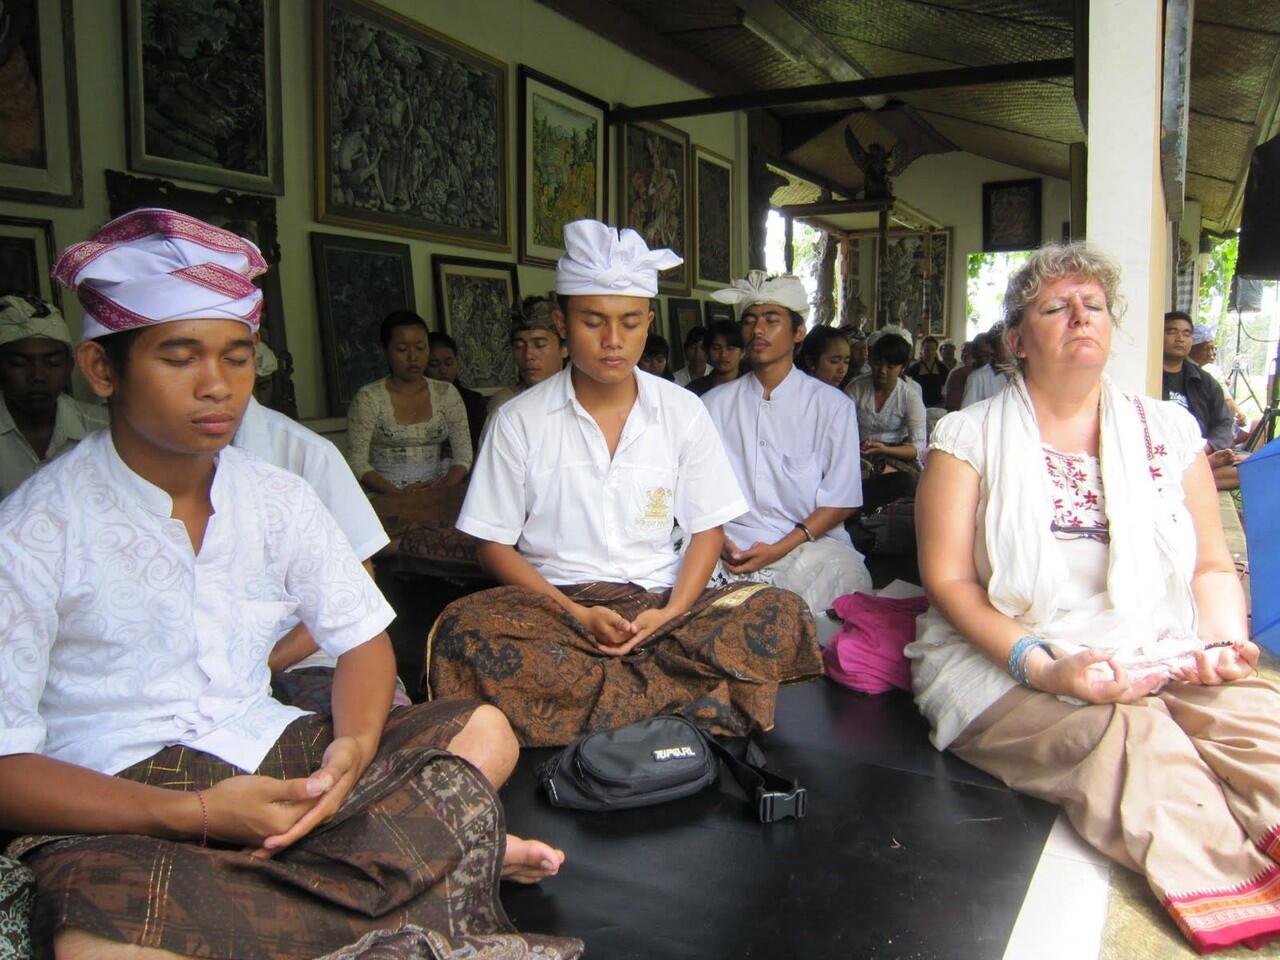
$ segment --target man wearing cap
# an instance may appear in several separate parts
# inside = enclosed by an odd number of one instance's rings
[[[790,276],[767,278],[763,271],[752,271],[746,278],[712,294],[716,300],[738,305],[750,374],[711,390],[703,399],[721,437],[749,506],[747,512],[726,524],[719,576],[729,582],[744,580],[769,583],[800,594],[817,620],[820,640],[834,633],[835,623],[824,615],[838,595],[871,589],[871,579],[843,524],[862,502],[857,410],[844,393],[794,367],[793,348],[804,338],[808,298],[800,279]]]
[[[0,499],[6,497],[39,468],[72,447],[91,432],[107,426],[107,408],[75,400],[67,391],[73,364],[71,337],[64,319],[55,307],[36,297],[18,294],[0,297],[0,481]]]
[[[492,394],[488,402],[489,419],[507,401],[559,372],[564,365],[565,351],[554,318],[556,304],[552,296],[545,297],[528,297],[511,311],[511,346],[519,381],[512,387],[501,388]]]
[[[502,837],[493,789],[515,764],[514,741],[502,716],[488,706],[456,702],[390,711],[395,665],[385,627],[394,615],[307,482],[230,446],[252,391],[254,347],[263,296],[251,279],[267,268],[255,245],[172,210],[143,209],[121,216],[61,255],[53,275],[77,293],[86,316],[77,361],[93,391],[111,404],[111,428],[88,436],[0,505],[0,832],[25,834],[8,849],[34,875],[39,905],[31,933],[37,955],[107,958],[122,956],[321,956],[384,930],[400,937],[406,924],[436,931],[458,953],[473,948],[466,935],[495,933],[497,864],[519,880],[554,873],[563,855],[541,843]],[[266,659],[281,618],[296,613],[323,650],[338,657],[330,715],[310,714],[272,699]],[[463,833],[455,825],[473,819],[490,827]],[[576,956],[571,943],[554,956]]]
[[[501,707],[524,745],[562,745],[585,731],[614,727],[662,713],[681,712],[716,733],[736,735],[771,727],[778,684],[820,672],[812,622],[798,597],[753,583],[706,590],[723,544],[722,525],[747,509],[715,429],[699,398],[673,383],[637,370],[653,317],[648,302],[657,292],[658,272],[682,262],[669,249],[649,250],[638,233],[583,219],[565,226],[566,255],[558,263],[556,322],[569,351],[569,367],[505,403],[493,418],[456,527],[480,540],[479,561],[504,586],[459,600],[443,611],[428,641],[427,671],[434,696],[476,696]]]
[[[1193,326],[1192,346],[1189,356],[1190,360],[1199,366],[1202,372],[1209,375],[1223,388],[1224,400],[1236,423],[1243,426],[1245,419],[1238,405],[1232,396],[1226,392],[1227,377],[1216,363],[1217,353],[1215,328],[1202,324],[1197,324]]]

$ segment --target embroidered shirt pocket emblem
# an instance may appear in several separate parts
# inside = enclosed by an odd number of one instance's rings
[[[665,487],[656,487],[648,490],[644,504],[643,511],[637,522],[643,528],[651,529],[668,527],[671,523],[672,491]]]

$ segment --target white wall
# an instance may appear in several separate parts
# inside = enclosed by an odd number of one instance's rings
[[[987,182],[1035,178],[1042,180],[1042,240],[1060,240],[1063,222],[1069,219],[1069,181],[1027,171],[965,152],[954,152],[926,155],[914,161],[893,183],[896,196],[945,226],[953,228],[949,314],[949,336],[958,343],[963,342],[966,326],[965,302],[968,255],[982,251],[982,185]]]
[[[296,0],[281,2],[285,194],[277,200],[281,250],[281,279],[289,345],[295,361],[295,383],[301,416],[318,418],[325,410],[324,377],[309,240],[311,230],[406,242],[411,246],[417,308],[430,322],[435,304],[429,257],[437,251],[509,262],[516,261],[517,64],[523,63],[607,101],[636,105],[701,96],[705,93],[676,79],[531,0],[381,0],[393,10],[508,64],[508,151],[511,251],[504,254],[318,223],[313,219],[315,178],[311,4]],[[126,170],[122,5],[101,0],[75,0],[74,7],[85,206],[77,210],[0,201],[0,214],[52,219],[59,248],[88,237],[108,216],[104,169]],[[738,193],[736,260],[739,271],[746,263],[746,121],[740,113],[674,121],[695,143],[734,159]],[[521,293],[543,293],[553,285],[552,269],[519,266]],[[74,330],[80,321],[73,296],[66,311]],[[616,151],[610,161],[609,190],[615,192]],[[691,295],[706,298],[705,290]]]

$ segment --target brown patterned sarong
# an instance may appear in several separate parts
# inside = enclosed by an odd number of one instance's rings
[[[474,697],[497,705],[506,715],[522,744],[532,746],[561,745],[588,731],[615,727],[663,713],[682,713],[712,733],[735,736],[772,728],[778,685],[821,675],[821,662],[812,618],[802,598],[787,591],[759,584],[735,584],[704,592],[689,612],[668,622],[629,654],[620,658],[600,653],[584,627],[550,599],[517,587],[501,587],[465,597],[447,606],[430,634],[426,654],[428,689],[433,697]],[[586,606],[605,605],[630,620],[644,610],[663,606],[669,593],[648,592],[635,584],[594,583],[561,588],[571,599]]]
[[[476,703],[444,701],[393,710],[374,760],[332,820],[269,860],[255,860],[239,848],[211,847],[134,835],[20,838],[9,848],[36,876],[38,895],[32,933],[37,949],[49,952],[57,930],[72,927],[107,940],[167,950],[184,956],[269,960],[335,957],[405,958],[477,955],[507,960],[536,955],[553,960],[571,960],[582,953],[579,940],[516,935],[496,896],[506,837],[502,808],[487,781],[474,767],[443,751],[464,726]],[[240,772],[216,757],[180,746],[170,747],[118,775],[168,789],[201,790]],[[330,717],[310,714],[289,725],[256,773],[279,778],[305,777],[318,768],[333,732]]]
[[[455,528],[467,487],[462,486],[407,491],[375,497],[370,501],[392,542],[392,552],[408,558],[436,566],[445,572],[478,570],[477,540]]]

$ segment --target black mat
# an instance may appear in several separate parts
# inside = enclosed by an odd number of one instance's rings
[[[517,835],[539,837],[565,849],[568,859],[561,875],[534,889],[504,884],[503,900],[520,930],[582,936],[593,960],[900,958],[999,960],[1056,813],[1052,806],[1021,797],[951,756],[940,755],[927,741],[927,729],[905,694],[863,698],[824,680],[786,688],[779,700],[776,729],[762,740],[771,766],[799,779],[811,792],[808,818],[763,826],[753,820],[739,797],[716,789],[664,806],[607,814],[583,814],[551,808],[536,790],[533,768],[554,750],[527,750],[504,793],[509,829]]]

